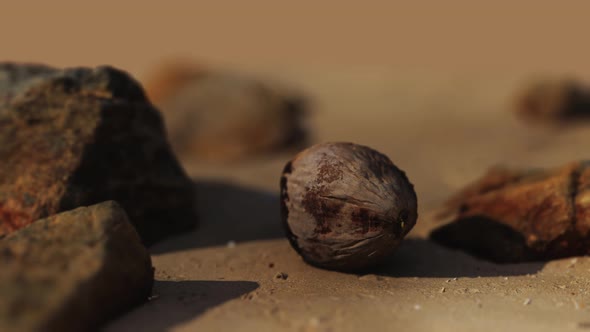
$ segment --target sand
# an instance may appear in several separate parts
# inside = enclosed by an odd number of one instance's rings
[[[374,72],[370,70],[326,72],[320,75],[302,70],[284,76],[311,94],[316,109],[311,118],[316,141],[347,140],[369,145],[389,155],[394,162],[406,170],[418,193],[420,218],[417,225],[399,249],[383,267],[360,275],[325,271],[305,264],[284,238],[279,216],[278,183],[282,167],[291,156],[287,155],[226,165],[191,163],[185,165],[197,186],[202,227],[196,232],[168,240],[152,248],[157,280],[153,300],[109,325],[107,331],[143,330],[148,331],[348,331],[368,330],[441,331],[546,331],[586,329],[590,324],[590,259],[582,257],[541,263],[498,265],[476,259],[462,252],[447,249],[426,240],[428,232],[437,225],[430,216],[448,195],[484,172],[489,166],[500,163],[517,166],[550,166],[587,156],[585,143],[590,137],[590,126],[578,126],[567,129],[530,127],[518,122],[507,109],[509,97],[523,77],[504,77],[476,85],[469,79],[449,80],[445,77],[401,77],[396,72],[383,68]]]

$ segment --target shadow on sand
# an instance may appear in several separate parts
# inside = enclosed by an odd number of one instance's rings
[[[425,239],[415,238],[407,238],[402,243],[397,251],[382,265],[370,272],[378,275],[392,277],[428,277],[432,278],[477,277],[510,276],[533,274],[541,270],[546,262],[537,262],[513,264],[497,264],[479,259],[461,251],[447,248]]]
[[[279,238],[284,238],[284,232],[281,224],[279,195],[226,183],[210,181],[199,181],[195,183],[197,194],[197,201],[196,206],[199,219],[199,226],[195,231],[178,236],[170,238],[150,248],[151,252],[156,254],[194,248],[220,245],[224,245],[231,241],[239,242]]]
[[[122,331],[167,331],[174,326],[193,319],[210,309],[255,290],[259,287],[259,283],[247,281],[155,281],[153,292],[154,299],[134,311],[130,312],[123,321],[116,322],[104,330],[113,332]],[[146,317],[156,317],[159,319],[146,319]]]
[[[150,251],[155,254],[212,246],[225,245],[230,241],[240,242],[271,239],[285,239],[280,218],[280,206],[278,194],[243,187],[227,183],[208,181],[197,181],[195,185],[198,197],[197,206],[200,223],[198,230],[177,237],[171,238],[151,248]],[[534,274],[543,268],[544,262],[512,264],[497,264],[474,257],[462,251],[447,248],[427,239],[415,238],[406,238],[392,257],[385,261],[381,266],[361,273],[370,273],[392,277],[429,277],[438,278],[508,276]]]

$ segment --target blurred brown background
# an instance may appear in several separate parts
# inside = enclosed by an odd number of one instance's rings
[[[145,306],[113,323],[111,331],[126,331],[139,328],[187,330],[311,330],[305,327],[329,326],[337,330],[375,330],[386,325],[414,331],[462,331],[485,330],[556,331],[571,326],[587,327],[588,307],[586,292],[570,293],[573,289],[586,288],[589,261],[580,259],[576,269],[566,261],[551,262],[544,266],[511,266],[500,268],[423,240],[435,225],[428,216],[451,195],[484,173],[491,166],[499,164],[529,168],[561,165],[569,161],[589,158],[587,146],[590,130],[587,121],[571,128],[532,127],[509,111],[514,92],[520,90],[525,80],[536,76],[553,75],[590,81],[589,2],[581,0],[561,1],[406,1],[169,1],[153,2],[104,0],[98,3],[59,0],[43,3],[3,2],[0,7],[0,60],[41,62],[60,67],[110,64],[128,71],[143,82],[162,61],[172,58],[186,58],[204,66],[251,73],[267,82],[281,81],[300,89],[310,101],[311,142],[343,140],[368,145],[390,156],[394,163],[406,171],[418,194],[420,221],[409,236],[419,239],[408,241],[383,281],[310,269],[302,263],[283,238],[278,215],[279,177],[293,151],[234,164],[182,163],[188,174],[197,181],[200,230],[162,244],[152,252],[162,300]],[[252,299],[216,291],[223,295],[198,298],[199,313],[174,294],[201,292],[201,280],[252,280],[260,286]],[[267,261],[289,273],[288,287],[280,287]],[[240,251],[222,245],[235,240]],[[163,278],[185,281],[171,283]],[[367,297],[358,297],[360,288]]]
[[[1,59],[44,62],[58,66],[112,64],[126,69],[139,77],[163,56],[186,56],[221,65],[279,67],[298,65],[315,66],[387,65],[402,70],[445,72],[498,73],[544,71],[590,76],[590,47],[585,38],[590,24],[587,19],[590,3],[578,0],[557,3],[553,1],[523,1],[477,2],[464,0],[418,2],[402,1],[358,1],[354,2],[328,1],[299,1],[295,2],[259,0],[245,2],[229,1],[124,1],[106,0],[98,3],[59,0],[48,2],[3,2],[0,14]]]

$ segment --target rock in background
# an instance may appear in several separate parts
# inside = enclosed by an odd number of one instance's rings
[[[257,155],[293,148],[300,148],[306,145],[307,135],[304,122],[306,104],[303,97],[276,85],[245,76],[225,72],[206,70],[183,63],[175,66],[168,64],[160,69],[147,84],[148,94],[152,100],[164,114],[167,131],[173,148],[181,159],[222,160],[230,160],[245,159]]]
[[[590,119],[590,88],[582,83],[573,79],[563,78],[547,78],[534,81],[526,85],[518,92],[514,98],[514,110],[517,115],[524,120],[531,123],[549,123],[562,124],[582,119],[586,120]]]
[[[36,222],[0,240],[0,331],[84,331],[95,330],[104,321],[127,310],[132,306],[146,300],[150,293],[153,282],[153,271],[150,256],[120,206],[111,201],[66,212]]]
[[[118,201],[125,209],[144,242],[149,245],[165,236],[193,228],[196,222],[192,182],[185,174],[170,149],[159,113],[147,100],[140,85],[125,73],[110,67],[78,68],[60,70],[40,65],[24,65],[5,63],[0,65],[0,189],[0,235],[9,233],[40,219],[59,212],[112,199]]]
[[[145,89],[151,101],[158,104],[173,96],[180,89],[189,82],[197,80],[210,73],[206,68],[198,65],[189,60],[179,59],[167,61],[158,65],[146,80]]]

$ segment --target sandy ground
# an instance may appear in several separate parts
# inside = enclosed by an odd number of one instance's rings
[[[312,70],[283,71],[281,75],[305,91],[310,91],[315,110],[311,119],[316,141],[347,140],[369,145],[382,151],[407,172],[419,193],[420,221],[396,254],[382,268],[359,275],[325,271],[306,265],[291,248],[283,235],[279,218],[278,185],[281,170],[290,155],[227,165],[187,163],[185,168],[196,180],[202,224],[197,232],[165,241],[152,249],[156,272],[155,299],[111,324],[107,331],[143,330],[148,331],[350,331],[363,330],[386,331],[400,330],[409,331],[560,331],[590,328],[590,259],[582,257],[542,263],[495,265],[431,243],[424,238],[436,224],[428,217],[449,194],[483,173],[487,167],[500,163],[518,166],[549,166],[589,156],[585,145],[590,136],[590,125],[566,129],[550,128],[531,128],[518,122],[507,109],[507,101],[523,77],[504,77],[484,82],[444,77],[401,77],[389,68],[355,70],[318,73]],[[287,273],[287,280],[275,277],[279,273]]]
[[[451,193],[482,174],[490,165],[551,166],[587,157],[590,125],[567,129],[524,127],[507,112],[509,96],[527,76],[537,73],[571,74],[590,80],[590,45],[587,41],[589,2],[577,0],[561,3],[539,0],[482,3],[465,0],[418,2],[397,1],[337,2],[300,1],[287,4],[269,0],[254,0],[246,2],[192,1],[143,2],[106,0],[92,6],[71,0],[57,0],[46,3],[4,3],[0,12],[0,60],[36,61],[61,66],[112,64],[144,79],[153,65],[166,56],[190,57],[210,64],[247,71],[293,84],[309,95],[314,109],[310,123],[316,142],[340,140],[366,144],[387,154],[397,165],[405,170],[416,187],[419,198],[420,221],[399,250],[383,268],[362,276],[318,270],[303,263],[284,238],[279,219],[278,184],[281,170],[290,155],[225,165],[184,163],[197,185],[202,226],[197,232],[165,241],[152,249],[156,278],[153,300],[110,324],[107,331],[476,331],[561,331],[590,329],[590,259],[568,259],[539,264],[495,265],[441,247],[424,239],[435,225],[428,216]],[[287,280],[274,278],[279,271],[288,274]],[[236,241],[235,247],[227,246],[228,241]]]

